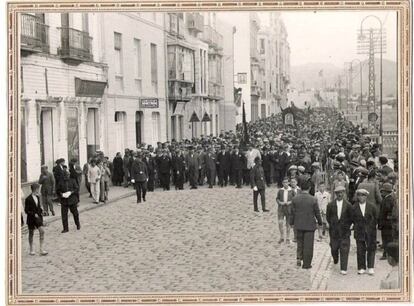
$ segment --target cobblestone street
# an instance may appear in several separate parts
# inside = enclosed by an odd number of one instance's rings
[[[149,193],[147,201],[138,205],[134,196],[81,213],[82,230],[76,231],[70,215],[70,233],[62,234],[60,221],[50,223],[46,229],[46,245],[49,256],[28,256],[27,233],[22,236],[22,293],[87,292],[153,292],[216,291],[256,291],[303,290],[312,289],[311,278],[316,282],[321,282],[317,269],[325,267],[328,245],[326,240],[315,244],[314,272],[296,268],[295,243],[278,245],[279,236],[275,203],[276,188],[269,188],[266,194],[270,213],[254,213],[251,202],[252,193],[250,188],[237,189],[229,187],[222,189],[203,189]]]

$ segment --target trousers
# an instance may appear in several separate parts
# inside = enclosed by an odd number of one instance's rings
[[[356,241],[357,251],[357,262],[358,270],[363,269],[370,268],[374,268],[375,257],[376,245],[376,241],[370,242],[372,241],[368,242],[363,240],[358,240]]]
[[[146,184],[146,182],[135,182],[135,186],[137,198],[137,202],[141,202],[141,195],[143,199],[145,199],[147,187]]]
[[[99,202],[100,194],[100,182],[96,182],[98,183],[90,183],[91,193],[93,198],[95,202]]]
[[[297,260],[303,260],[303,265],[302,267],[306,268],[310,268],[311,266],[312,261],[313,257],[314,239],[314,231],[309,231],[297,230]]]
[[[48,214],[49,208],[51,212],[54,212],[54,210],[51,195],[47,194],[42,194],[43,209],[46,214],[47,212]]]
[[[79,226],[80,225],[78,209],[77,210],[77,205],[65,206],[67,205],[61,205],[61,213],[63,229],[66,230],[68,230],[68,210],[69,212],[69,209],[72,214],[74,219],[75,225]]]
[[[254,209],[255,211],[258,210],[258,196],[260,193],[261,200],[262,210],[265,210],[266,209],[265,200],[265,189],[260,189],[257,191],[253,191],[253,199]]]
[[[348,258],[350,247],[350,239],[349,237],[341,239],[337,238],[331,238],[330,241],[331,253],[334,260],[336,263],[340,258],[340,270],[347,271],[348,262]]]

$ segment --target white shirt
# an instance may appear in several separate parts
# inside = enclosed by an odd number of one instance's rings
[[[284,193],[283,194],[283,201],[285,204],[288,200],[288,193],[289,189],[283,189]]]
[[[365,216],[365,213],[366,203],[360,203],[359,206],[363,216]]]
[[[325,213],[328,204],[330,201],[330,194],[326,191],[325,191],[322,193],[318,191],[315,194],[315,196],[317,199],[320,210],[324,211]]]
[[[338,220],[340,219],[342,210],[343,202],[343,200],[339,201],[338,199],[337,202],[337,210]]]
[[[36,203],[37,206],[38,204],[38,199],[36,195],[32,194],[32,198],[33,198],[35,203]]]

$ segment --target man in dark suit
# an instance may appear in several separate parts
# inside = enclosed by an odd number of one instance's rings
[[[149,192],[153,192],[154,191],[155,183],[155,175],[156,167],[154,158],[151,156],[150,152],[146,150],[145,152],[144,150],[144,156],[145,154],[143,161],[146,165],[147,166],[148,176],[147,189]]]
[[[395,199],[393,193],[393,186],[389,183],[384,183],[381,189],[382,201],[380,206],[380,210],[378,222],[378,229],[381,230],[381,234],[382,244],[384,248],[383,255],[380,259],[383,260],[387,259],[387,255],[386,248],[387,244],[393,241],[392,231],[393,219],[393,209],[395,205]]]
[[[198,184],[199,186],[203,186],[204,182],[205,182],[206,172],[205,158],[206,154],[205,150],[201,147],[199,147],[198,151],[199,167]]]
[[[40,175],[38,183],[42,186],[41,188],[41,192],[43,208],[43,213],[45,216],[49,216],[49,214],[48,210],[50,209],[51,212],[54,217],[55,213],[53,207],[52,198],[55,187],[55,180],[53,175],[49,172],[48,173],[48,168],[45,164],[41,168],[41,175]]]
[[[25,205],[24,210],[27,215],[27,219],[26,223],[28,227],[29,231],[29,238],[30,255],[35,255],[33,248],[33,242],[34,230],[39,229],[40,255],[47,255],[48,253],[43,249],[44,237],[45,231],[44,233],[42,212],[39,195],[40,184],[35,183],[31,185],[31,193],[25,200]]]
[[[221,146],[221,150],[218,154],[217,157],[218,173],[219,183],[220,187],[227,186],[229,173],[230,165],[230,154],[226,149],[224,145]]]
[[[180,149],[177,149],[175,154],[172,159],[172,165],[174,177],[175,187],[176,188],[174,189],[183,190],[184,178],[186,165],[185,164],[185,159]]]
[[[170,185],[171,165],[171,160],[168,155],[167,149],[163,149],[162,154],[157,160],[158,168],[160,179],[160,184],[162,188],[163,186],[163,190],[170,190]]]
[[[56,186],[64,180],[64,171],[63,166],[64,168],[65,160],[62,158],[61,158],[56,161],[56,165],[53,169],[53,173],[55,180],[55,182]]]
[[[204,156],[205,160],[206,170],[207,180],[209,187],[207,188],[213,188],[213,185],[215,185],[216,175],[216,156],[212,147],[210,147],[207,154]]]
[[[352,205],[343,197],[346,190],[344,186],[339,186],[334,190],[336,199],[328,204],[326,210],[326,219],[329,226],[330,246],[334,264],[338,263],[340,256],[340,268],[342,276],[347,274],[348,257],[350,248],[350,238],[351,232],[350,228],[352,223]]]
[[[197,189],[198,178],[199,170],[199,160],[198,156],[195,152],[194,154],[194,149],[191,145],[189,148],[189,152],[186,158],[186,165],[188,168],[188,172],[190,185],[190,189]]]
[[[265,198],[265,191],[266,187],[264,175],[264,171],[262,166],[260,157],[256,157],[254,161],[255,164],[251,170],[250,179],[251,186],[253,189],[253,197],[254,211],[259,213],[257,201],[258,200],[258,196],[260,193],[262,209],[263,212],[267,212],[270,211],[266,209]]]
[[[358,274],[364,274],[368,265],[368,273],[373,276],[374,272],[374,268],[376,245],[376,236],[377,232],[376,228],[377,224],[377,209],[375,205],[367,202],[368,191],[364,189],[359,189],[356,191],[357,197],[357,202],[353,205],[352,216],[354,227],[354,237],[356,241],[357,251],[357,258]]]
[[[266,183],[268,187],[270,187],[271,181],[271,168],[273,165],[272,160],[272,156],[267,147],[263,147],[262,162],[263,168],[264,170]]]
[[[233,181],[236,185],[236,188],[241,188],[242,180],[242,175],[244,163],[244,157],[242,153],[239,150],[238,146],[236,146],[235,145],[233,154],[231,156],[231,165],[233,177]]]
[[[142,198],[145,203],[146,199],[146,193],[148,177],[148,172],[146,164],[142,161],[142,153],[138,151],[137,156],[132,165],[131,172],[131,181],[135,186],[137,198],[137,203],[141,203],[141,195],[142,193]]]
[[[319,226],[322,226],[322,221],[320,211],[318,206],[317,199],[309,194],[310,188],[311,188],[310,181],[305,181],[301,187],[302,191],[292,199],[292,203],[291,220],[290,224],[294,226],[297,232],[297,265],[302,267],[304,269],[310,269],[313,257],[314,239],[314,233],[317,228],[316,219]],[[301,261],[303,261],[303,266],[301,262]]]

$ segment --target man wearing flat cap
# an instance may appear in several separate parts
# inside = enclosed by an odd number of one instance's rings
[[[357,260],[358,274],[365,274],[367,267],[369,275],[374,275],[374,270],[377,232],[376,228],[377,224],[377,217],[378,215],[376,206],[368,202],[367,197],[369,193],[366,189],[359,188],[356,192],[357,197],[357,201],[352,208],[352,218],[354,226],[354,237],[356,241],[357,251]]]
[[[136,191],[137,199],[137,203],[141,203],[142,198],[145,203],[146,199],[146,195],[148,176],[148,172],[146,164],[142,161],[143,156],[142,152],[137,152],[136,157],[136,158],[133,162],[131,169],[131,183],[133,183],[135,187]]]
[[[393,215],[392,215],[395,204],[395,198],[393,194],[393,186],[388,183],[384,183],[381,189],[381,193],[383,199],[381,203],[380,208],[378,223],[378,228],[381,232],[382,245],[384,250],[381,260],[387,259],[386,247],[388,243],[392,242],[393,238],[392,233],[393,219]]]
[[[350,228],[352,223],[352,205],[344,198],[344,194],[346,191],[345,187],[341,186],[337,186],[334,191],[335,193],[335,199],[327,205],[326,218],[329,225],[330,246],[334,264],[337,264],[340,258],[340,268],[342,276],[347,274],[348,258],[350,247],[350,238],[351,232]]]

